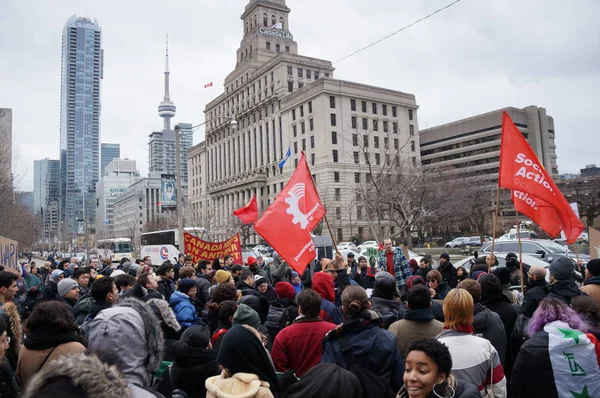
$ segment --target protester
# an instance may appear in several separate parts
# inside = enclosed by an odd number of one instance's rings
[[[210,300],[209,288],[213,285],[212,278],[213,274],[211,262],[207,260],[203,260],[198,263],[196,283],[198,291],[196,295],[195,305],[198,311],[202,311]]]
[[[73,271],[72,279],[76,281],[79,286],[79,297],[85,297],[89,295],[90,291],[89,287],[88,287],[90,279],[90,270],[86,267],[79,267]]]
[[[532,266],[529,271],[529,277],[525,295],[524,296],[522,307],[527,316],[532,316],[539,304],[548,294],[548,285],[545,279],[546,273],[546,269],[541,266]]]
[[[373,273],[368,264],[366,257],[360,256],[358,259],[358,266],[354,275],[353,279],[362,287],[366,289],[371,289],[374,287],[375,277]]]
[[[114,277],[114,281],[118,290],[119,294],[122,295],[127,291],[132,289],[134,287],[135,283],[135,278],[128,274],[124,273]]]
[[[348,267],[350,271],[350,275],[353,277],[357,274],[358,270],[357,269],[357,263],[355,259],[355,255],[353,251],[351,251],[347,253],[346,258],[347,267]]]
[[[302,290],[302,283],[301,279],[299,275],[296,271],[292,271],[292,274],[291,283],[294,289],[296,297]]]
[[[322,363],[311,368],[300,380],[289,387],[285,395],[286,398],[301,398],[316,397],[339,398],[363,398],[363,393],[362,388],[358,377],[351,372],[333,364]]]
[[[178,259],[176,263],[173,267],[174,275],[172,279],[176,281],[178,281],[180,277],[179,276],[180,269],[184,266],[185,259],[186,255],[183,253],[178,254]]]
[[[195,282],[190,279],[183,279],[179,281],[177,289],[171,296],[169,303],[175,312],[176,318],[183,329],[200,323],[201,322],[196,313],[196,309],[193,303],[196,297],[197,289]]]
[[[227,300],[218,304],[214,303],[209,304],[212,310],[216,312],[217,326],[211,337],[211,343],[216,352],[218,350],[222,337],[233,325],[233,319],[238,307],[235,301]]]
[[[249,270],[245,270],[241,272],[239,280],[236,284],[236,288],[241,291],[242,296],[249,295],[258,295],[258,292],[254,288],[254,277],[253,273]]]
[[[266,272],[261,268],[264,263],[264,261],[261,256],[255,258],[251,256],[248,259],[248,266],[254,277],[259,276],[267,278],[266,277]]]
[[[404,385],[398,394],[396,398],[425,398],[430,397],[475,398],[480,398],[481,394],[476,386],[467,381],[458,379],[452,374],[453,359],[447,346],[433,338],[422,338],[411,342],[407,349],[407,354],[405,362]]]
[[[422,257],[419,263],[419,268],[415,274],[413,274],[419,276],[424,280],[428,279],[427,278],[427,274],[433,269],[432,267],[432,263],[433,261],[431,255],[427,254]]]
[[[496,267],[492,272],[499,280],[501,284],[502,288],[502,294],[512,303],[517,304],[522,303],[522,299],[518,292],[511,290],[510,275],[510,271],[505,267]]]
[[[448,253],[442,253],[439,258],[439,265],[437,269],[442,276],[442,280],[446,282],[451,289],[457,287],[458,281],[456,268],[452,264]]]
[[[68,355],[85,351],[85,341],[80,332],[79,327],[75,324],[71,310],[66,304],[54,302],[43,302],[38,305],[29,317],[24,327],[26,334],[23,344],[19,351],[16,375],[21,386],[26,386],[34,375],[48,363],[57,358]]]
[[[232,286],[233,287],[235,287],[235,283],[233,278],[231,272],[223,270],[217,270],[215,274],[215,278],[217,283],[213,288],[217,286],[222,285],[228,284]]]
[[[160,323],[147,304],[139,300],[130,298],[122,300],[115,306],[100,312],[90,324],[88,348],[90,352],[100,352],[113,353],[120,358],[120,369],[134,397],[154,397],[153,393],[148,391],[153,384],[153,376],[161,364],[163,353],[163,338]]]
[[[240,282],[241,272],[242,274],[243,269],[242,265],[238,264],[233,264],[230,269],[230,271],[234,281],[234,284]]]
[[[549,265],[550,279],[550,285],[548,288],[549,293],[547,297],[552,297],[557,298],[569,305],[572,299],[572,298],[583,294],[576,282],[573,279],[573,272],[575,267],[573,262],[570,258],[560,256]]]
[[[111,277],[105,277],[98,280],[92,285],[91,292],[91,301],[86,311],[80,310],[76,315],[75,323],[81,327],[85,322],[89,322],[95,318],[99,312],[112,306],[117,303],[119,297],[116,285],[114,281]],[[85,328],[82,327],[82,332],[86,332]],[[76,304],[77,309],[81,301]]]
[[[158,286],[157,290],[163,295],[165,299],[169,302],[171,296],[175,290],[175,285],[173,281],[174,275],[175,275],[173,266],[170,262],[166,261],[157,269],[156,273],[159,277]]]
[[[272,286],[274,286],[279,282],[290,282],[291,270],[285,261],[281,261],[279,256],[275,251],[273,254],[273,261],[269,265],[268,275],[271,281]]]
[[[590,334],[586,334],[588,327],[578,314],[559,298],[550,296],[541,302],[529,323],[528,332],[531,337],[523,344],[514,364],[511,383],[513,398],[532,398],[565,397],[570,395],[574,397],[594,397],[600,395],[600,373],[596,348],[594,343],[598,341]]]
[[[86,355],[84,352],[69,356],[63,356],[49,363],[32,378],[24,394],[23,398],[48,397],[64,397],[73,398],[77,397],[98,398],[127,398],[132,397],[132,393],[129,389],[117,365],[110,365],[103,362],[95,355]]]
[[[328,333],[324,340],[322,362],[327,363],[333,363],[353,372],[359,377],[363,390],[370,395],[380,397],[393,397],[402,385],[403,361],[397,349],[394,335],[383,328],[382,321],[377,313],[370,310],[371,304],[364,289],[359,286],[349,286],[342,295],[342,307],[345,319],[343,323]]]
[[[212,334],[217,329],[218,323],[218,316],[219,304],[225,301],[231,301],[235,302],[237,299],[237,291],[233,285],[229,284],[225,284],[221,285],[217,285],[212,289],[211,296],[211,300],[208,304],[207,318],[210,329]]]
[[[391,239],[388,238],[383,240],[384,246],[384,250],[380,255],[378,261],[378,268],[382,271],[386,271],[394,277],[398,291],[403,291],[407,280],[412,274],[408,262],[401,249],[393,247]]]
[[[444,329],[437,338],[448,347],[452,358],[452,372],[457,379],[470,382],[477,386],[483,397],[490,394],[497,398],[505,398],[507,394],[506,381],[499,355],[493,345],[486,339],[474,335],[473,321],[474,303],[472,295],[467,291],[461,288],[450,290],[444,301],[443,307],[445,318]]]
[[[443,323],[444,321],[444,317],[443,313],[442,304],[438,301],[431,299],[431,309],[435,319]],[[419,276],[413,276],[407,280],[406,288],[410,289],[411,287],[416,286],[422,286],[427,287],[424,279]],[[407,298],[405,293],[401,298],[401,301],[406,305]]]
[[[456,268],[457,274],[457,282],[460,282],[468,278],[468,271],[463,267],[461,266]]]
[[[405,309],[400,299],[397,295],[397,287],[395,278],[392,275],[385,271],[380,271],[376,274],[374,287],[370,301],[372,310],[378,313],[386,330],[394,322],[402,318],[404,314]]]
[[[395,335],[398,349],[405,359],[408,353],[407,348],[412,341],[424,337],[435,337],[443,330],[443,323],[435,319],[431,307],[430,291],[424,286],[418,285],[408,289],[407,296],[406,310],[402,319],[391,324],[389,331]]]
[[[571,305],[572,309],[579,314],[582,319],[587,323],[589,333],[592,333],[600,342],[600,309],[596,305],[593,299],[588,296],[582,295],[573,298]]]
[[[202,398],[206,397],[206,390],[205,383],[208,378],[220,374],[219,366],[216,360],[217,354],[215,351],[210,349],[210,331],[206,325],[190,326],[181,336],[181,339],[174,344],[173,350],[174,356],[173,363],[162,375],[163,379],[158,387],[158,391],[166,397],[170,397],[173,390],[178,389],[182,390],[187,394],[189,398]]]
[[[259,275],[258,279],[255,275],[255,286],[260,296],[265,298],[269,302],[277,300],[278,296],[275,290],[268,282],[267,278],[261,277]]]
[[[600,308],[600,259],[591,259],[587,264],[585,273],[585,277],[584,286],[580,289],[592,298],[598,308]]]
[[[57,286],[58,297],[58,301],[63,302],[68,305],[73,309],[79,297],[79,287],[78,283],[74,280],[70,278],[67,278],[60,281]]]
[[[6,350],[5,357],[10,364],[11,369],[14,371],[16,370],[18,354],[22,335],[21,318],[17,307],[14,300],[17,290],[17,275],[8,271],[0,271],[0,316],[4,321],[7,327],[7,336],[10,341],[9,346]]]
[[[409,266],[411,270],[411,274],[414,276],[419,268],[419,263],[414,259],[410,259],[409,262]]]
[[[280,372],[293,371],[297,377],[301,377],[313,367],[321,362],[323,348],[322,343],[323,337],[337,325],[322,320],[319,316],[322,299],[315,291],[308,289],[303,291],[297,296],[297,300],[299,317],[289,326],[283,329],[277,336],[274,341],[271,353],[276,370]]]
[[[510,273],[510,284],[513,286],[521,286],[521,263],[517,255],[511,252],[505,256],[505,262],[506,268]],[[526,285],[528,281],[528,274],[530,267],[526,264],[522,263],[523,275],[523,285]]]
[[[265,326],[268,330],[271,338],[275,339],[279,332],[294,321],[298,315],[298,307],[295,301],[295,291],[291,284],[286,282],[278,282],[275,288],[279,298],[276,300],[270,303],[267,319],[264,323]]]
[[[450,289],[447,282],[443,281],[442,276],[440,272],[436,270],[431,270],[427,275],[427,282],[429,287],[431,298],[435,300],[443,300],[446,296]]]
[[[174,354],[173,352],[175,343],[179,340],[183,331],[172,310],[164,299],[156,298],[151,298],[146,301],[149,308],[154,314],[158,320],[163,334],[163,362],[172,362]]]
[[[38,268],[35,263],[36,262],[31,262],[30,268],[28,274],[24,277],[27,287],[28,290],[36,289],[40,289],[42,285],[42,282],[38,275]]]
[[[255,330],[246,326],[233,326],[224,336],[217,357],[217,362],[222,366],[223,370],[219,376],[214,376],[207,379],[205,384],[207,391],[206,398],[239,396],[248,397],[267,398],[271,397],[280,398],[282,394],[276,374],[270,359]]]

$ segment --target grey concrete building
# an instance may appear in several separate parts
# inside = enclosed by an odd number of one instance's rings
[[[304,152],[338,240],[347,240],[354,236],[364,240],[370,236],[366,214],[356,203],[356,187],[366,179],[367,170],[362,148],[368,146],[372,164],[379,167],[391,162],[413,165],[420,164],[417,107],[414,95],[333,78],[334,69],[330,61],[300,55],[289,25],[289,9],[284,0],[250,0],[241,17],[244,35],[236,52],[237,65],[224,81],[224,92],[205,107],[206,139],[188,152],[188,166],[190,170],[188,226],[209,227],[210,239],[220,239],[235,231],[238,226],[232,212],[256,194],[261,213],[273,202],[291,176],[300,157]],[[290,148],[291,156],[280,171],[278,164]],[[251,236],[251,242],[259,242],[259,236]]]

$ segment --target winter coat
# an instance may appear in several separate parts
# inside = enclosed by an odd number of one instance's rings
[[[438,340],[446,345],[450,352],[452,359],[452,373],[458,380],[465,380],[477,386],[480,392],[487,388],[492,389],[496,398],[505,398],[507,394],[506,380],[500,360],[497,352],[487,339],[476,336],[472,334],[453,330],[445,329],[437,336]]]
[[[367,310],[348,320],[328,333],[325,338],[321,363],[332,363],[349,370],[351,365],[347,361],[343,350],[353,357],[355,364],[382,377],[387,377],[391,389],[395,392],[399,390],[403,384],[404,362],[397,348],[394,335],[381,327],[381,320],[376,312]],[[342,342],[346,338],[346,343]]]
[[[226,379],[223,374],[207,379],[205,384],[207,392],[206,398],[267,398],[272,398],[274,397],[270,390],[270,386],[268,382],[259,380],[257,375],[246,373],[237,373]]]
[[[111,307],[113,303],[107,302],[95,302],[92,297],[91,305],[85,311],[81,309],[76,316],[75,322],[80,326],[86,321],[94,319],[100,311]],[[77,304],[76,307],[77,309]]]
[[[236,288],[241,291],[243,297],[244,296],[249,295],[253,295],[258,296],[258,293],[256,289],[249,285],[244,282],[239,282],[236,284]]]
[[[312,287],[315,292],[317,292],[322,299],[320,314],[320,318],[328,322],[336,324],[341,324],[343,320],[341,311],[333,304],[335,300],[335,296],[333,278],[330,274],[323,272],[318,272],[313,275]]]
[[[206,388],[205,383],[208,378],[219,375],[221,371],[216,359],[217,353],[213,350],[203,349],[205,350],[190,350],[186,360],[186,364],[175,363],[164,371],[162,375],[162,380],[158,387],[158,391],[166,397],[170,397],[173,390],[178,389],[184,390],[188,394],[189,398],[202,398],[206,397]]]
[[[285,262],[278,263],[274,261],[272,261],[269,266],[269,275],[271,282],[273,286],[278,282],[290,282],[291,271],[288,266]]]
[[[397,288],[399,291],[403,291],[406,281],[412,274],[408,261],[404,255],[401,249],[395,248],[393,254],[393,261],[394,275],[396,282]],[[387,253],[384,251],[382,251],[379,257],[377,265],[378,269],[383,271],[387,271]]]
[[[41,287],[42,283],[41,279],[38,276],[34,274],[29,273],[28,275],[23,278],[25,281],[28,290],[37,287]]]
[[[549,286],[545,280],[538,280],[534,281],[529,281],[526,292],[524,296],[522,307],[525,313],[529,317],[531,317],[537,308],[540,302],[547,296],[549,291],[548,288]]]
[[[16,375],[20,385],[24,387],[28,384],[32,377],[36,375],[40,369],[51,361],[60,357],[87,351],[86,350],[85,346],[78,342],[73,341],[56,346],[40,350],[29,349],[23,345],[20,349]]]
[[[490,298],[482,302],[483,305],[491,311],[498,314],[503,324],[507,340],[505,341],[510,342],[511,336],[517,316],[517,311],[516,313],[515,308],[507,297],[503,295],[501,295],[494,297]],[[508,352],[506,352],[506,357],[508,357]]]
[[[427,280],[426,277],[428,272],[432,270],[432,268],[433,267],[429,266],[425,268],[423,268],[419,267],[415,273],[414,275],[419,276],[421,276],[425,282]]]
[[[372,289],[374,286],[375,277],[369,273],[370,266],[364,269],[358,268],[356,273],[354,275],[352,279],[365,289]]]
[[[593,277],[588,279],[584,282],[584,286],[580,289],[592,298],[598,308],[600,308],[600,277]]]
[[[458,380],[451,374],[448,380],[448,384],[451,385],[455,392],[452,398],[481,398],[481,395],[477,387],[471,383],[464,380]],[[409,398],[409,396],[406,385],[398,392],[397,398]],[[433,392],[426,398],[437,398],[438,396]]]
[[[438,335],[443,330],[443,323],[434,318],[431,308],[413,310],[407,309],[402,319],[391,324],[389,331],[395,335],[398,349],[404,358],[406,358],[408,345],[415,339],[431,337],[432,338]]]
[[[301,377],[310,369],[321,362],[323,347],[322,343],[323,339],[328,332],[337,326],[332,323],[323,321],[319,317],[313,318],[306,318],[300,317],[291,325],[283,329],[277,336],[274,341],[271,355],[277,372],[284,372],[288,370],[293,370],[298,377]]]
[[[371,310],[377,312],[380,316],[386,329],[393,323],[403,318],[406,309],[404,304],[398,300],[389,300],[384,298],[378,297],[371,297]]]
[[[160,277],[160,279],[158,282],[158,287],[157,289],[167,301],[170,301],[171,296],[175,290],[174,283],[165,277]]]
[[[169,303],[175,314],[176,318],[180,325],[184,328],[194,325],[199,324],[200,320],[196,313],[196,309],[191,300],[189,296],[178,291],[175,291],[171,296]]]
[[[212,280],[206,275],[199,272],[196,280],[197,292],[195,302],[196,307],[199,311],[203,310],[206,306],[206,304],[210,301],[210,297],[209,290],[212,285]]]
[[[436,269],[441,273],[443,282],[447,282],[450,288],[456,288],[458,282],[458,278],[456,268],[448,261],[445,265],[441,265]]]
[[[435,300],[444,300],[449,291],[451,290],[447,282],[443,282],[439,284],[437,289],[435,289],[436,293],[434,297],[432,298]]]
[[[474,309],[473,327],[476,334],[481,334],[482,337],[490,341],[498,353],[502,366],[504,366],[507,346],[507,335],[504,329],[504,326],[500,317],[497,313],[491,311],[485,307],[480,303],[476,303]]]
[[[548,297],[552,297],[557,298],[562,301],[566,304],[570,305],[572,298],[585,294],[579,288],[577,284],[574,280],[556,280],[553,284],[549,285],[548,290],[549,292]]]
[[[259,296],[265,297],[267,300],[267,301],[271,302],[276,300],[278,299],[278,295],[273,287],[274,286],[268,285],[266,292],[263,294],[259,293]]]

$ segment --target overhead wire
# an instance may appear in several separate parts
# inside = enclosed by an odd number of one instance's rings
[[[334,65],[359,53],[397,34],[431,17],[436,14],[449,8],[462,0],[455,0],[455,1],[419,19],[384,37],[342,58],[334,62],[333,65]]]

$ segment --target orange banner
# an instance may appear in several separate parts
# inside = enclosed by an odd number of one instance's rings
[[[241,245],[239,233],[237,233],[226,241],[222,242],[209,242],[198,238],[190,234],[184,232],[184,242],[185,254],[192,256],[194,262],[196,263],[202,260],[208,260],[212,261],[218,258],[223,257],[228,254],[233,255],[235,264],[243,264]]]

